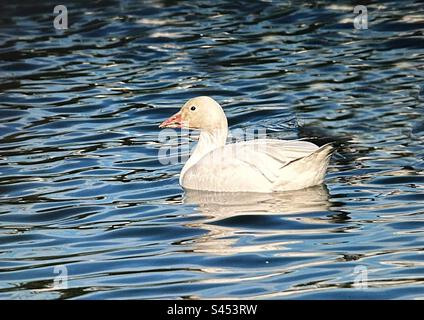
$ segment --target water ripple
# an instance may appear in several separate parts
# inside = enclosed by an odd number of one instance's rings
[[[423,15],[420,1],[369,3],[369,30],[355,30],[352,25],[352,7],[325,1],[309,3],[251,2],[242,4],[232,1],[184,3],[154,0],[141,3],[132,1],[78,2],[68,5],[70,29],[57,32],[52,26],[53,1],[8,3],[3,5],[0,30],[0,298],[93,299],[157,298],[178,299],[220,298],[297,299],[416,299],[424,297],[423,256],[423,104]],[[267,129],[268,136],[283,139],[302,138],[321,144],[334,140],[339,148],[330,165],[325,186],[275,195],[184,192],[177,183],[181,164],[163,166],[159,160],[158,124],[194,95],[211,95],[224,105],[231,129]],[[54,287],[55,268],[66,266],[69,277],[67,290]],[[356,287],[357,268],[367,273],[366,289]],[[180,143],[185,146],[191,142],[185,136]]]

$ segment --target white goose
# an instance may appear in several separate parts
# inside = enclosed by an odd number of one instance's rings
[[[261,192],[266,193],[302,189],[323,183],[330,158],[334,150],[333,146],[329,144],[319,147],[312,143],[298,140],[259,139],[231,144],[226,144],[228,129],[227,119],[223,110],[219,104],[207,95],[191,99],[183,105],[180,111],[163,122],[159,127],[199,129],[201,131],[198,143],[194,151],[182,169],[179,181],[184,188],[220,192]]]

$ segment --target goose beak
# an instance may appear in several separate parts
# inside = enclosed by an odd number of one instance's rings
[[[162,122],[159,126],[159,128],[181,128],[182,126],[182,117],[181,112],[182,111],[178,112],[166,120]]]

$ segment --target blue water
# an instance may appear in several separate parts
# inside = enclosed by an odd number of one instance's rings
[[[61,31],[53,29],[53,1],[10,1],[1,4],[0,31],[0,299],[200,299],[205,298],[308,299],[424,299],[424,153],[423,149],[424,73],[424,5],[417,1],[368,1],[368,30],[353,29],[353,8],[350,2],[317,1],[267,2],[214,1],[77,1],[67,4],[70,28]],[[334,140],[338,147],[323,186],[279,195],[185,193],[177,182],[182,163],[164,165],[159,162],[159,123],[175,112],[188,99],[198,95],[210,95],[223,105],[231,129],[266,129],[270,137],[284,139],[304,138],[319,144]],[[196,143],[182,138],[181,145]]]

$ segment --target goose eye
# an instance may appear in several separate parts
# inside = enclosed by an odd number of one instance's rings
[[[192,111],[196,110],[196,108],[197,107],[193,106],[190,108]]]

